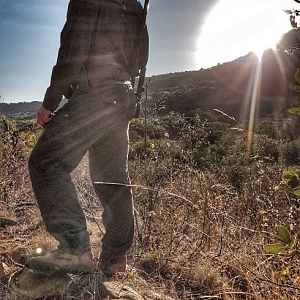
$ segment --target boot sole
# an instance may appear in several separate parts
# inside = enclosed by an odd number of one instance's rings
[[[95,270],[94,269],[93,267],[81,266],[79,265],[75,267],[70,266],[60,267],[49,263],[32,261],[33,262],[27,263],[25,264],[27,268],[43,273],[48,272],[46,273],[51,272],[55,273],[60,272],[68,274],[86,274],[91,273]]]

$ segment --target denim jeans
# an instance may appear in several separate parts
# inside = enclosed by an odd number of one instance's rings
[[[90,248],[85,216],[79,203],[74,185],[71,180],[70,174],[79,163],[84,155],[89,152],[90,175],[97,195],[103,207],[103,221],[105,229],[105,234],[102,240],[102,257],[107,257],[128,250],[132,244],[134,231],[133,206],[131,188],[127,186],[130,182],[128,171],[128,125],[134,114],[136,103],[136,97],[130,85],[122,84],[90,89],[86,91],[78,91],[55,115],[50,122],[45,125],[44,130],[33,150],[29,159],[29,168],[33,189],[47,229],[52,236],[59,241],[60,247],[64,248],[85,250]],[[99,184],[95,182],[120,183],[120,185]]]

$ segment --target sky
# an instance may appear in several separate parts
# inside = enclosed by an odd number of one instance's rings
[[[264,17],[276,1],[285,8],[291,9],[292,0],[159,0],[150,0],[150,9],[148,19],[148,25],[150,36],[150,56],[147,75],[152,75],[206,68],[241,56],[252,50],[250,46],[261,42],[249,39],[254,18],[266,23],[267,28],[275,28],[277,36],[272,39],[279,39],[278,31],[287,31],[289,25],[288,18],[277,6],[273,13],[281,12],[277,20],[270,13],[270,20]],[[52,68],[56,61],[59,44],[60,32],[65,22],[68,0],[0,0],[0,94],[2,94],[2,101],[11,102],[42,100],[46,89],[49,84]],[[269,26],[270,22],[278,24],[285,24],[281,27]],[[240,40],[240,44],[232,44],[231,38],[235,41]],[[226,41],[231,41],[231,47],[226,47]],[[265,36],[261,36],[261,41],[266,41]],[[260,3],[267,3],[264,8]],[[255,16],[260,13],[260,20]],[[270,36],[269,32],[265,33]]]

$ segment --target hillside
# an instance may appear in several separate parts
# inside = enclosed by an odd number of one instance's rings
[[[291,101],[289,94],[288,83],[294,72],[296,64],[295,58],[284,53],[278,53],[271,50],[265,52],[260,65],[255,55],[250,53],[231,62],[226,63],[207,69],[203,69],[196,71],[190,71],[153,76],[147,79],[150,96],[149,106],[163,106],[162,114],[166,114],[172,111],[188,114],[192,114],[196,111],[210,112],[214,109],[218,109],[236,117],[236,119],[243,120],[249,115],[249,109],[251,100],[253,96],[253,87],[257,79],[259,79],[258,104],[258,116],[263,117],[276,114],[280,115],[285,112]],[[20,118],[32,117],[35,113],[41,103],[37,101],[12,104],[0,103],[0,113],[9,116]]]
[[[258,105],[260,117],[284,113],[291,102],[290,93],[288,89],[288,83],[294,72],[296,63],[292,57],[284,53],[278,53],[271,50],[265,52],[260,65],[255,54],[249,54],[234,61],[226,63],[204,70],[161,75],[151,77],[148,82],[150,95],[152,95],[152,101],[156,105],[163,101],[165,108],[164,113],[174,111],[189,114],[199,109],[206,112],[214,109],[218,109],[235,116],[238,119],[244,118],[243,114],[248,115],[251,100],[253,96],[253,88],[256,78],[259,78]]]

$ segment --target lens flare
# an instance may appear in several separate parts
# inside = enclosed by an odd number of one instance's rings
[[[41,248],[37,248],[36,250],[36,254],[39,255],[41,255],[43,253],[43,249]]]
[[[253,141],[254,129],[256,113],[257,104],[258,104],[260,98],[261,82],[261,74],[262,68],[261,57],[258,57],[258,60],[254,75],[252,82],[252,88],[250,105],[249,122],[248,128],[247,147],[247,160],[249,160],[251,156],[251,152]]]

